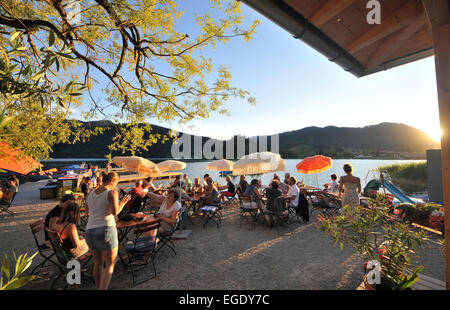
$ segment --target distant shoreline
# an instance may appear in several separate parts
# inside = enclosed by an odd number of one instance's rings
[[[109,160],[105,158],[54,158],[50,159],[40,160],[41,163],[60,162],[101,162],[99,161],[105,162]],[[331,159],[336,160],[346,159],[349,160],[426,160],[426,157],[397,158],[389,157],[366,157],[362,158],[334,157]],[[177,160],[189,162],[199,162],[204,161],[206,162],[216,160],[214,159],[184,159],[162,158],[146,158],[153,161],[173,160]],[[296,160],[300,160],[303,158],[284,158],[282,159]],[[239,159],[229,159],[232,161],[236,161]]]

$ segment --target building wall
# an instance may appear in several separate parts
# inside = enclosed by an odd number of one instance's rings
[[[429,200],[434,203],[443,204],[443,196],[442,173],[442,166],[441,149],[434,149],[432,150],[427,150],[427,174],[428,192]]]

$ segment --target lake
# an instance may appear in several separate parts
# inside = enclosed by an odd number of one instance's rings
[[[326,171],[316,174],[308,175],[297,173],[296,166],[302,159],[286,159],[286,172],[277,172],[281,179],[284,180],[284,173],[288,172],[299,181],[303,180],[305,184],[315,186],[330,182],[330,175],[334,173],[339,177],[345,174],[342,167],[345,163],[349,163],[353,165],[354,169],[354,175],[360,177],[363,188],[374,176],[369,172],[380,166],[417,162],[425,162],[425,160],[391,160],[369,159],[339,159],[333,160],[331,168]],[[204,173],[208,173],[215,180],[219,180],[219,183],[224,183],[223,179],[219,177],[219,171],[206,171],[206,165],[210,162],[206,161],[199,161],[197,162],[188,162],[186,169],[181,171],[188,174],[191,180],[197,177],[203,178]],[[100,167],[105,167],[106,159],[97,158],[85,159],[74,159],[55,159],[47,161],[41,161],[44,165],[44,169],[65,166],[73,164],[81,164],[82,162],[91,163]],[[274,174],[272,173],[261,176],[261,180],[264,185],[268,185]],[[250,182],[250,175],[246,180]],[[233,181],[237,182],[238,178]]]

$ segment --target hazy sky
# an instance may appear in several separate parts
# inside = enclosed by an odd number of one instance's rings
[[[260,135],[269,135],[311,126],[325,127],[329,125],[351,127],[360,127],[386,122],[404,123],[425,131],[435,138],[440,134],[434,62],[433,57],[361,78],[355,77],[301,41],[293,38],[290,34],[249,7],[242,3],[244,13],[249,24],[255,19],[262,20],[253,39],[248,44],[240,37],[225,45],[219,45],[215,51],[208,51],[203,54],[213,59],[216,66],[221,65],[229,67],[232,75],[231,85],[247,90],[257,99],[257,106],[250,106],[246,101],[230,99],[225,105],[231,113],[230,118],[215,113],[211,118],[192,122],[193,129],[181,127],[176,123],[157,123],[154,119],[149,122],[190,133],[225,139],[237,134],[249,136]],[[211,7],[208,0],[185,0],[180,2],[185,14],[178,27],[188,33],[196,28],[192,21],[194,13],[203,11]]]

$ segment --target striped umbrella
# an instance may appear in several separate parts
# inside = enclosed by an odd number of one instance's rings
[[[327,170],[331,168],[332,166],[332,159],[329,157],[321,155],[316,155],[314,156],[308,157],[304,159],[296,165],[297,170],[299,173],[306,174],[312,174],[322,172]]]

